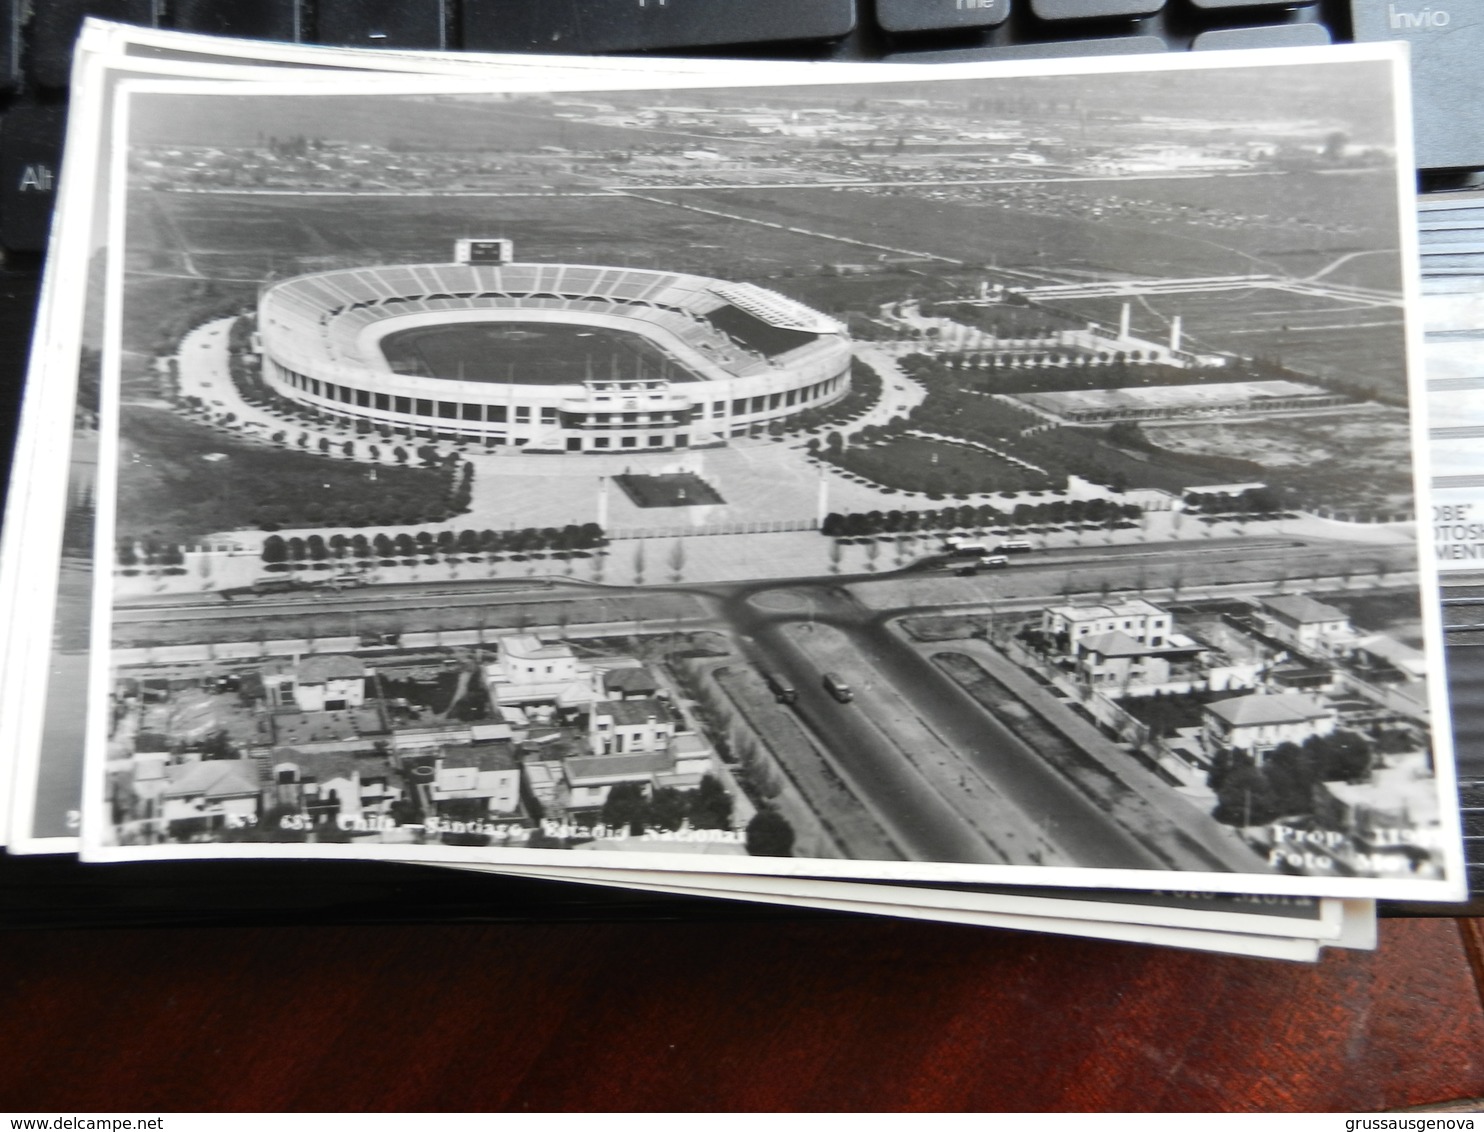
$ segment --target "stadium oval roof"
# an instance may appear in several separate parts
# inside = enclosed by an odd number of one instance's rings
[[[740,375],[756,364],[745,351],[729,356],[727,335],[707,318],[737,312],[777,331],[824,337],[845,335],[842,324],[788,297],[750,283],[724,281],[698,275],[635,268],[545,263],[467,264],[444,263],[347,268],[297,276],[265,286],[259,298],[259,329],[280,359],[309,373],[329,364],[385,371],[377,343],[391,328],[383,325],[396,318],[402,324],[487,319],[567,321],[618,319],[732,375]]]

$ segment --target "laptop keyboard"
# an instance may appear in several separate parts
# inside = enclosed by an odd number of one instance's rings
[[[984,60],[1319,44],[1403,37],[1413,43],[1420,165],[1425,170],[1474,170],[1484,167],[1484,130],[1476,114],[1484,96],[1484,0],[1289,0],[1275,4],[1268,0],[37,0],[0,0],[0,170],[32,170],[33,177],[8,176],[0,187],[0,241],[9,253],[39,253],[45,243],[61,140],[72,40],[86,15],[149,26],[232,36],[332,45],[430,50],[701,54],[731,56],[919,62]]]

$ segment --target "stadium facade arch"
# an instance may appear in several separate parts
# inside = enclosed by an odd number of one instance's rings
[[[635,268],[509,262],[509,241],[459,241],[458,262],[352,268],[302,275],[266,286],[259,295],[257,343],[265,382],[283,397],[333,417],[399,433],[563,453],[662,451],[716,444],[845,396],[850,383],[851,345],[840,323],[793,300],[758,286],[680,273]]]

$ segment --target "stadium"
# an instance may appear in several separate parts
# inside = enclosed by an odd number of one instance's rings
[[[267,286],[259,296],[257,343],[265,382],[285,398],[328,415],[403,434],[558,452],[663,451],[721,443],[802,411],[830,404],[848,391],[852,347],[839,323],[792,300],[751,284],[636,268],[510,262],[508,240],[461,241],[453,263],[350,268],[298,276]]]

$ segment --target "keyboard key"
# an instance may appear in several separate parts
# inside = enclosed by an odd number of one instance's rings
[[[442,50],[445,46],[446,11],[442,0],[321,0],[316,11],[316,43],[336,46],[379,47],[409,50]]]
[[[1441,169],[1484,165],[1484,129],[1480,125],[1479,111],[1484,102],[1484,3],[1425,3],[1420,0],[1350,0],[1354,38],[1360,42],[1402,39],[1410,44],[1417,163],[1420,168]]]
[[[1009,0],[876,0],[876,20],[884,30],[894,33],[908,33],[951,29],[992,27],[1003,23],[1010,14]]]
[[[18,84],[20,52],[20,18],[19,9],[24,0],[0,0],[0,90],[11,90]]]
[[[0,245],[12,251],[39,252],[46,248],[63,144],[65,113],[61,108],[23,107],[14,108],[6,115],[0,128]]]
[[[173,25],[179,30],[244,38],[255,38],[296,42],[302,37],[300,11],[297,0],[176,0],[172,5]]]
[[[1227,28],[1206,31],[1196,35],[1191,46],[1191,50],[1214,50],[1301,46],[1323,46],[1333,42],[1328,29],[1322,24],[1310,22],[1275,25]]]
[[[1128,18],[1151,15],[1164,8],[1164,0],[1031,0],[1031,9],[1038,18],[1049,21],[1093,19]]]
[[[1233,10],[1248,9],[1256,11],[1277,8],[1291,9],[1312,6],[1317,0],[1189,0],[1195,7],[1210,10],[1221,10],[1226,13]]]
[[[856,16],[854,0],[541,0],[536,4],[519,0],[463,0],[463,48],[472,51],[538,51],[579,53],[679,49],[753,43],[835,39],[854,30]]]
[[[34,7],[30,27],[29,70],[40,85],[54,89],[66,86],[69,80],[74,44],[84,18],[88,16],[151,27],[158,21],[159,0],[46,0]]]
[[[1025,59],[1157,53],[1165,52],[1170,49],[1163,39],[1150,35],[1132,35],[1119,37],[1073,40],[1061,40],[1032,43],[925,51],[898,52],[887,56],[884,61],[910,63],[999,61]]]

